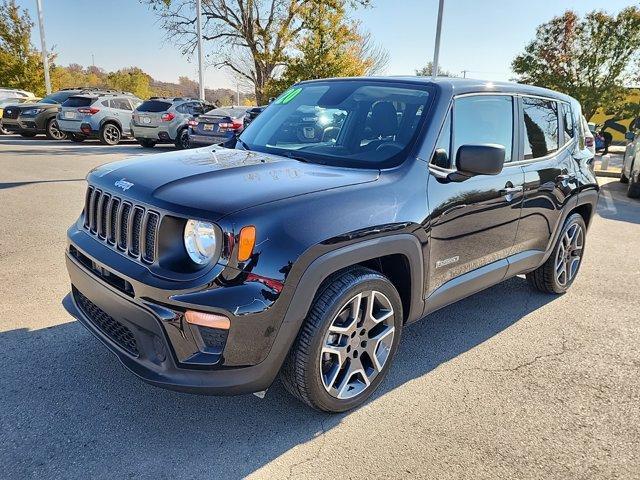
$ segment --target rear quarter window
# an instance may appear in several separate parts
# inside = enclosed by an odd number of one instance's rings
[[[171,103],[163,101],[155,100],[149,100],[143,102],[137,109],[138,111],[143,112],[147,112],[154,113],[161,112],[165,111],[171,107]]]
[[[97,98],[81,97],[74,97],[72,96],[62,103],[62,107],[83,107],[90,106]]]

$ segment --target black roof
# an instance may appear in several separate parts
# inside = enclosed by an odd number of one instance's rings
[[[392,83],[397,82],[421,84],[422,85],[428,84],[449,92],[453,95],[458,95],[468,93],[488,92],[519,93],[555,98],[569,102],[575,100],[571,97],[567,95],[553,90],[519,83],[448,77],[399,76],[392,76],[378,77],[372,76],[370,77],[352,77],[325,79],[311,80],[300,82],[301,84],[325,81],[328,80],[372,80]]]

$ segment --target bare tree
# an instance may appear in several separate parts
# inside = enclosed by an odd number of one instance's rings
[[[265,90],[276,69],[286,63],[288,50],[304,27],[305,12],[321,1],[329,5],[344,5],[346,0],[202,0],[203,38],[214,46],[214,50],[209,53],[209,59],[213,65],[228,68],[241,78],[245,79],[255,87],[256,101],[260,104],[266,101]],[[185,54],[191,54],[194,50],[197,40],[195,32],[196,18],[194,0],[140,0],[152,8],[160,18],[160,23]],[[348,0],[350,4],[368,5],[370,0]]]

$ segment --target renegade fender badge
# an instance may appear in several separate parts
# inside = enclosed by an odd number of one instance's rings
[[[122,188],[124,192],[125,191],[132,187],[134,184],[130,182],[126,181],[123,177],[123,179],[116,181],[114,185],[119,188]]]
[[[435,267],[438,268],[449,265],[455,263],[459,262],[459,256],[455,256],[449,258],[437,261],[436,262]]]

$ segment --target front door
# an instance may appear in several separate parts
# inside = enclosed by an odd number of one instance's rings
[[[456,295],[465,296],[483,287],[482,283],[494,283],[501,280],[506,271],[507,263],[505,258],[511,254],[516,236],[521,207],[524,175],[520,166],[510,165],[517,151],[514,135],[517,115],[517,104],[514,97],[507,95],[472,95],[459,97],[454,101],[450,133],[444,128],[441,133],[428,182],[428,201],[431,212],[430,231],[430,251],[429,282],[425,293],[427,297],[440,289],[439,293],[456,283]],[[442,175],[444,159],[449,158],[455,159],[457,151],[461,145],[498,144],[505,147],[505,166],[499,175],[478,175],[459,182],[450,181]],[[433,301],[430,310],[455,299],[445,295],[440,301]],[[451,155],[443,155],[447,145],[451,145]],[[453,170],[456,162],[450,161],[449,170]],[[447,143],[446,135],[451,135],[451,140]],[[466,287],[458,284],[466,282]]]

